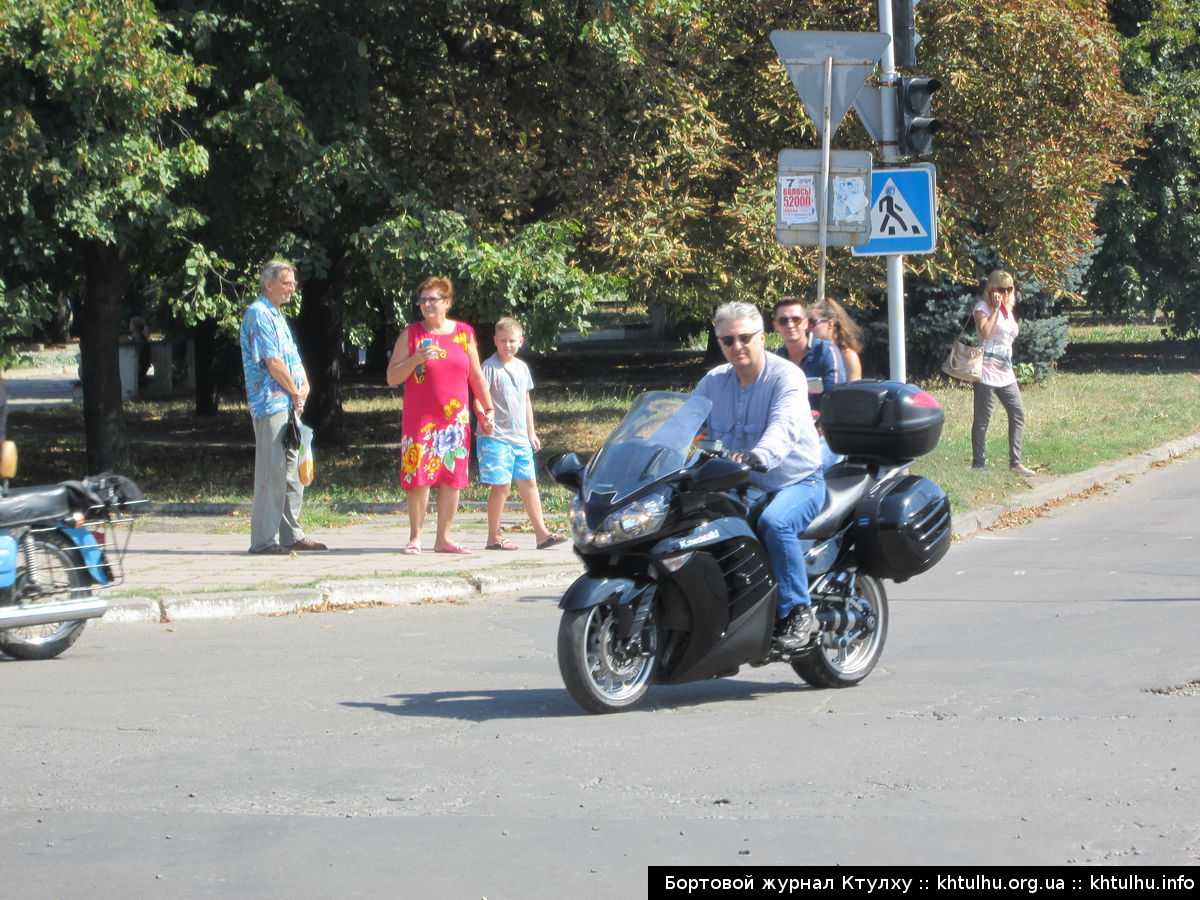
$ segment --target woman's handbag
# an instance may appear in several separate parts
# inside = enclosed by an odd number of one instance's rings
[[[942,365],[943,372],[951,377],[971,383],[977,382],[981,379],[983,354],[982,347],[972,346],[964,342],[963,338],[970,323],[969,319],[959,336],[952,345],[949,353]]]

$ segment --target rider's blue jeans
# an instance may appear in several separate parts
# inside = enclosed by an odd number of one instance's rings
[[[804,553],[809,542],[800,540],[799,535],[820,511],[824,503],[825,489],[823,473],[817,472],[802,481],[785,487],[776,492],[760,517],[757,529],[776,573],[779,592],[778,617],[786,616],[797,606],[811,604]]]

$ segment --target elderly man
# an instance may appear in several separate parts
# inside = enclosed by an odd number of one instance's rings
[[[290,328],[281,310],[296,291],[295,267],[279,260],[268,262],[261,271],[261,294],[247,310],[240,329],[240,343],[249,407],[255,432],[256,450],[250,553],[285,554],[291,551],[323,551],[328,547],[306,538],[299,522],[304,491],[297,472],[297,450],[284,448],[284,433],[293,409],[302,414],[310,386]]]
[[[795,650],[807,644],[818,627],[812,610],[800,533],[822,508],[825,494],[818,437],[810,414],[806,378],[796,366],[765,350],[763,321],[760,312],[751,304],[734,302],[721,305],[715,312],[713,325],[727,364],[713,369],[700,381],[694,393],[713,402],[707,423],[709,435],[748,464],[765,466],[766,473],[752,473],[750,482],[770,494],[757,529],[776,573],[779,593],[775,642],[784,650]]]

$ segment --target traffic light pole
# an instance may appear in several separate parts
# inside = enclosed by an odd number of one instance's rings
[[[892,0],[877,0],[879,31],[892,38],[881,56],[882,130],[881,155],[885,165],[897,165],[902,161],[899,150],[900,126],[898,119],[896,96],[899,79],[895,60]],[[890,373],[891,380],[903,382],[907,380],[905,350],[906,346],[903,256],[898,254],[886,255]]]

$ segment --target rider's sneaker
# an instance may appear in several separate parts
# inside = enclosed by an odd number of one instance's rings
[[[811,605],[796,607],[785,617],[777,622],[774,637],[775,646],[782,651],[794,651],[805,647],[819,629],[819,623]]]

